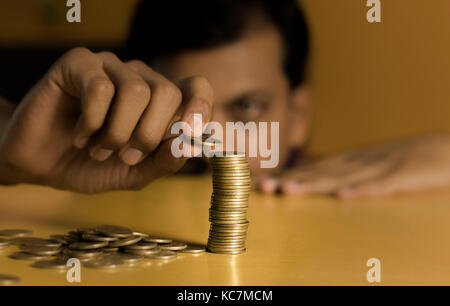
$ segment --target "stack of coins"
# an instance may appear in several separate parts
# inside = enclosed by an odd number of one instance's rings
[[[207,248],[210,252],[225,254],[239,254],[245,252],[246,248],[245,246],[247,231],[249,223],[247,217],[248,200],[251,188],[251,182],[250,171],[247,158],[244,153],[230,152],[223,152],[222,156],[212,156],[211,161],[213,172],[213,191],[211,199],[210,216],[209,220],[211,223]]]

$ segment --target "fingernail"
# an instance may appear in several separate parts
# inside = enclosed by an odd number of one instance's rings
[[[135,165],[140,162],[142,158],[144,155],[144,153],[139,150],[132,148],[130,148],[121,153],[120,156],[122,160],[122,161],[131,166]]]
[[[98,161],[104,161],[110,157],[113,152],[112,150],[100,148],[94,148],[91,152],[91,157]]]
[[[74,144],[77,148],[82,149],[86,146],[89,140],[89,137],[82,137],[78,138],[75,142],[75,144]]]
[[[194,114],[192,114],[187,121],[187,122],[191,129],[191,135],[189,136],[200,137],[201,137],[203,133],[203,125],[202,114],[196,113]]]
[[[275,193],[278,187],[278,180],[270,178],[268,179],[264,179],[261,183],[261,188],[264,193],[272,194]]]

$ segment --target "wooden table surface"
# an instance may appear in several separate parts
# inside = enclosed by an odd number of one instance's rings
[[[148,259],[134,266],[126,266],[110,271],[81,268],[81,285],[346,285],[368,285],[366,274],[368,270],[366,263],[369,258],[378,258],[381,262],[381,284],[388,285],[413,284],[450,284],[450,192],[437,191],[431,193],[383,198],[343,201],[327,197],[308,197],[266,196],[255,193],[251,195],[248,216],[250,222],[246,254],[234,256],[205,253],[197,256],[180,254],[177,259],[167,262],[162,262]],[[179,176],[158,181],[140,192],[115,192],[98,195],[81,195],[34,186],[0,187],[0,228],[23,228],[32,229],[36,236],[44,237],[50,234],[64,233],[76,227],[87,227],[105,224],[123,225],[133,229],[188,242],[206,244],[209,228],[208,215],[209,199],[212,187],[209,177],[187,177]],[[0,274],[12,274],[21,277],[21,285],[72,285],[67,282],[65,272],[37,269],[30,267],[30,262],[13,260],[6,257],[16,249],[12,247],[0,252]]]

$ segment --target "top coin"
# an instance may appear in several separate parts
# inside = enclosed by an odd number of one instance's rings
[[[98,232],[106,236],[122,238],[125,238],[130,236],[134,233],[129,229],[124,227],[112,225],[103,225],[96,228],[94,229]]]
[[[32,234],[32,231],[24,229],[6,229],[4,230],[0,230],[0,236],[15,237],[23,237],[28,236]]]

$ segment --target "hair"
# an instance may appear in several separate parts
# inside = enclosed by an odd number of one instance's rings
[[[208,49],[217,47],[239,40],[258,13],[262,13],[264,18],[277,28],[282,37],[284,46],[284,69],[289,79],[291,87],[295,87],[304,81],[309,45],[308,31],[305,19],[297,0],[197,0],[193,1],[153,0],[143,0],[137,7],[125,50],[126,57],[144,60],[151,64],[155,59],[175,55],[184,51]]]

